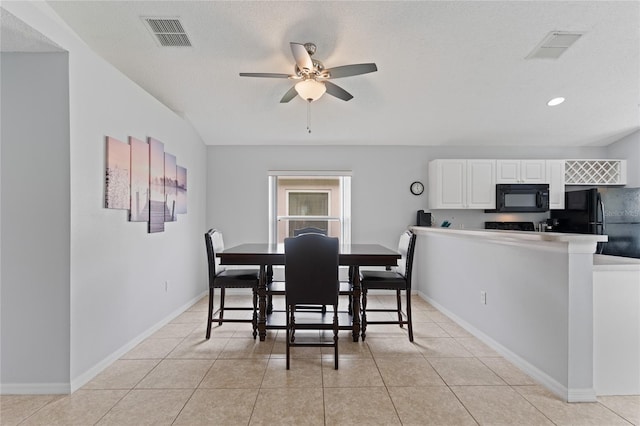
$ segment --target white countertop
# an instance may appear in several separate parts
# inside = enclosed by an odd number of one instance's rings
[[[516,231],[506,230],[478,229],[465,229],[453,228],[431,227],[424,227],[412,226],[412,231],[417,234],[441,234],[489,239],[496,240],[512,240],[533,241],[556,242],[579,243],[587,243],[604,242],[608,241],[607,235],[578,234],[547,232]]]
[[[616,256],[602,255],[595,254],[593,261],[594,267],[594,271],[617,270],[623,270],[640,271],[640,259]]]

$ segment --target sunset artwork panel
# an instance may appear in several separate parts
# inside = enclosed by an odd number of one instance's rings
[[[164,144],[156,139],[149,138],[149,162],[150,172],[149,177],[150,191],[149,212],[150,210],[148,229],[148,233],[164,232],[165,211],[166,207],[164,188],[164,180],[165,176],[164,167],[165,158],[164,153]]]
[[[133,222],[149,222],[149,147],[147,143],[133,137],[129,137],[130,148],[131,152],[131,203],[129,220]]]
[[[164,178],[165,192],[165,202],[166,206],[165,213],[165,222],[169,222],[176,221],[176,199],[177,191],[176,193],[177,180],[176,176],[177,172],[176,168],[177,166],[175,156],[166,152],[164,155],[165,160],[165,174]]]
[[[187,168],[177,165],[177,201],[176,214],[187,214]]]
[[[112,209],[130,209],[130,150],[129,145],[116,139],[111,137],[107,137],[106,150],[105,197],[105,207]]]

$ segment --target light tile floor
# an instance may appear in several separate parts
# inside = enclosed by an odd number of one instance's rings
[[[640,425],[640,396],[601,397],[596,403],[565,403],[420,298],[413,297],[415,342],[409,343],[405,330],[393,325],[373,325],[368,328],[366,342],[353,343],[348,332],[340,333],[340,370],[333,370],[332,348],[292,348],[292,370],[285,370],[285,347],[283,332],[269,332],[266,341],[253,340],[249,324],[228,323],[214,328],[210,341],[205,339],[207,299],[203,299],[110,366],[81,389],[70,395],[5,395],[0,397],[0,425],[213,425],[316,425],[356,424],[453,425]],[[391,306],[395,301],[394,297],[375,295],[369,297],[369,307]],[[249,302],[249,297],[233,295],[234,302]]]

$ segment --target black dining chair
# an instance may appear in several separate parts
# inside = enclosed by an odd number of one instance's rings
[[[284,282],[273,280],[273,266],[269,265],[267,268],[267,313],[269,314],[273,312],[273,295],[280,296],[285,294]],[[304,227],[306,228],[294,229],[293,232],[293,236],[295,237],[300,235],[310,233],[314,234],[327,235],[327,231],[326,230],[314,227]],[[310,309],[315,310],[320,309],[322,313],[326,313],[326,306],[316,306],[312,307],[304,306],[298,306],[298,309]]]
[[[381,271],[375,270],[365,270],[361,271],[360,277],[362,292],[362,339],[364,340],[366,336],[366,329],[369,324],[398,324],[401,328],[405,323],[408,327],[409,340],[413,343],[412,313],[411,315],[411,281],[413,260],[415,248],[416,235],[409,231],[405,231],[400,238],[398,247],[398,251],[401,255],[398,265],[390,270]],[[367,299],[368,291],[373,289],[378,290],[392,290],[396,291],[397,309],[373,309],[367,308]],[[397,320],[377,321],[368,321],[367,316],[367,312],[395,312],[397,315]],[[401,298],[401,291],[406,291],[406,320],[403,316]]]
[[[219,326],[224,322],[250,322],[253,326],[253,337],[256,338],[257,334],[257,291],[259,279],[259,269],[228,269],[220,264],[220,259],[216,257],[216,253],[224,249],[223,235],[215,229],[210,229],[204,234],[207,253],[209,280],[209,295],[208,318],[206,335],[206,339],[210,338],[212,322],[218,322]],[[228,288],[248,288],[252,290],[252,307],[225,306],[225,290]],[[252,319],[224,318],[224,313],[229,310],[238,311],[244,311],[248,310],[253,311]],[[214,312],[214,289],[220,289],[220,308]],[[217,317],[213,316],[217,313]]]
[[[308,233],[312,233],[324,235],[327,235],[327,230],[322,229],[315,227],[304,227],[306,228],[294,229],[293,232],[293,237],[298,236],[302,234]]]
[[[286,347],[286,368],[290,369],[290,347],[295,346],[329,346],[334,348],[334,368],[338,370],[338,332],[339,328],[337,311],[339,292],[339,280],[338,276],[339,258],[339,239],[318,234],[310,233],[284,239],[285,253]],[[301,343],[295,342],[295,330],[333,330],[333,341],[305,342]],[[332,321],[328,321],[326,313],[296,312],[296,305],[333,305]],[[296,318],[297,313],[304,318]]]
[[[273,296],[284,295],[284,282],[277,281],[273,281],[273,268],[270,264],[267,269],[267,313],[270,314],[273,312]],[[348,296],[348,307],[347,311],[349,315],[353,315],[353,283],[352,279],[354,267],[349,267],[348,280],[340,282],[340,291],[339,296]],[[305,227],[307,228],[295,229],[293,231],[294,237],[303,234],[311,233],[325,235],[328,235],[326,230],[314,227]],[[326,306],[323,306],[318,307],[298,306],[298,309],[310,309],[315,310],[320,309],[322,313],[326,313]]]

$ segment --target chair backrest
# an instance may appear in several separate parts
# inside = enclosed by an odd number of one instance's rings
[[[225,268],[220,263],[220,258],[216,257],[216,253],[224,249],[223,234],[215,229],[210,229],[204,234],[206,247],[209,275],[209,282],[211,286],[218,272],[219,273]]]
[[[294,237],[302,234],[311,233],[316,234],[327,235],[327,231],[319,228],[313,227],[307,227],[299,229],[294,229],[293,233]]]
[[[337,305],[339,289],[338,269],[339,263],[339,239],[317,234],[309,233],[294,237],[285,238],[284,242],[285,252],[285,278],[286,300],[288,304]]]
[[[406,278],[408,288],[410,288],[411,283],[411,279],[413,259],[415,249],[416,235],[407,229],[400,237],[398,248],[398,252],[402,255],[395,270]]]

